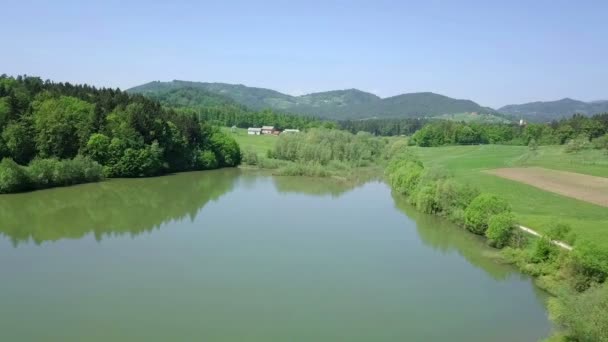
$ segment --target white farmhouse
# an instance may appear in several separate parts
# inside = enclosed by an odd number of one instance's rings
[[[248,128],[248,135],[260,135],[262,131],[262,128]]]
[[[261,130],[261,134],[273,134],[274,130],[274,126],[262,126]]]

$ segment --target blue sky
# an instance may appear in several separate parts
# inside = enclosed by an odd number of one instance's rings
[[[0,1],[2,40],[0,44],[0,73],[36,75],[54,80],[126,88],[150,81],[175,79],[236,83],[269,88],[292,94],[298,94],[335,89],[355,88],[373,92],[383,97],[409,92],[432,91],[453,97],[471,99],[483,105],[497,107],[507,104],[570,97],[583,100],[608,99],[608,1],[308,1],[60,1]]]

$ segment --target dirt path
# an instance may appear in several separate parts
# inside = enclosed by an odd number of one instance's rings
[[[608,178],[598,177],[564,171],[560,171],[535,167],[527,168],[504,168],[485,171],[491,174],[504,178],[524,183],[544,190],[596,204],[601,206],[608,207]]]
[[[574,248],[573,247],[561,241],[555,240],[551,240],[551,244],[552,242],[553,244],[569,251],[570,251]],[[519,225],[518,228],[523,231],[527,233],[538,237],[542,237],[542,235],[535,231],[527,227]]]

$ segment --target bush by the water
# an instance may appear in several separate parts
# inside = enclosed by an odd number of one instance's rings
[[[489,222],[491,217],[505,212],[510,212],[510,205],[504,200],[495,195],[489,194],[480,194],[470,203],[465,212],[465,222],[467,229],[476,234],[483,235],[488,228]]]
[[[569,226],[559,223],[549,227],[545,237],[531,238],[524,235],[517,227],[509,204],[504,200],[492,194],[481,194],[475,189],[457,182],[443,172],[431,169],[426,169],[417,157],[406,149],[394,154],[386,169],[387,177],[394,191],[407,196],[409,201],[421,211],[445,216],[476,234],[485,235],[489,244],[497,248],[507,247],[500,253],[505,260],[516,265],[523,271],[535,277],[538,285],[555,295],[550,308],[551,315],[564,329],[558,332],[568,341],[608,341],[608,316],[603,314],[608,303],[608,283],[608,250],[587,242],[577,243],[573,251],[566,252],[551,241],[559,240],[571,243],[575,240]]]
[[[25,169],[9,158],[4,158],[0,163],[0,193],[7,193],[23,191],[27,190],[30,186],[29,178]]]
[[[275,159],[286,160],[296,162],[308,162],[317,163],[321,165],[327,165],[332,161],[338,161],[347,163],[353,166],[365,166],[370,164],[380,157],[383,151],[385,145],[384,141],[367,133],[352,134],[346,131],[316,128],[318,129],[311,129],[304,133],[292,134],[284,134],[280,135],[272,155]]]
[[[476,189],[468,185],[457,182],[442,170],[432,168],[426,169],[420,160],[406,148],[400,152],[394,154],[386,169],[387,177],[392,188],[400,194],[408,196],[409,202],[422,212],[436,214],[448,217],[453,221],[460,224],[464,222],[464,211],[479,193]]]
[[[34,159],[29,166],[22,166],[15,163],[12,159],[6,158],[0,162],[0,193],[8,193],[39,189],[98,181],[103,179],[103,169],[101,165],[87,157],[77,156],[73,159],[60,160],[56,159]]]
[[[597,342],[604,341],[608,341],[608,283],[601,286],[595,286],[580,294],[573,293],[565,291],[558,296],[550,299],[549,306],[551,318],[563,328],[563,341]]]
[[[489,244],[494,247],[499,248],[503,248],[508,244],[512,237],[515,226],[515,222],[514,217],[512,213],[507,211],[498,214],[491,217],[488,222],[488,228],[485,232],[485,235],[488,239]]]

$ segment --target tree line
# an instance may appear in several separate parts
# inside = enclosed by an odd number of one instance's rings
[[[569,118],[549,123],[530,123],[522,125],[516,124],[493,124],[471,123],[448,121],[431,121],[413,134],[411,141],[415,145],[427,147],[433,146],[483,144],[540,145],[554,145],[565,144],[571,141],[583,141],[591,142],[597,139],[598,148],[605,148],[606,134],[608,134],[608,113],[589,117],[580,114],[576,114]]]
[[[231,138],[197,117],[165,108],[158,102],[139,95],[131,95],[119,90],[66,83],[56,83],[26,76],[10,77],[3,74],[0,78],[0,183],[0,192],[11,192],[91,181],[107,177],[135,177],[159,175],[170,172],[210,169],[238,165],[241,159],[239,145]]]
[[[415,118],[397,119],[399,118],[388,118],[386,119],[373,119],[351,120],[338,121],[337,125],[341,129],[346,130],[354,134],[362,131],[370,133],[377,136],[390,136],[411,135],[422,128],[429,121],[425,119]]]
[[[241,128],[268,126],[273,126],[279,130],[288,129],[303,129],[320,127],[331,128],[337,128],[336,122],[324,120],[314,117],[282,113],[267,109],[260,111],[252,111],[239,106],[229,105],[222,105],[220,106],[214,106],[183,109],[181,111],[192,115],[196,115],[200,120],[206,121],[214,125],[230,127],[235,126]]]

